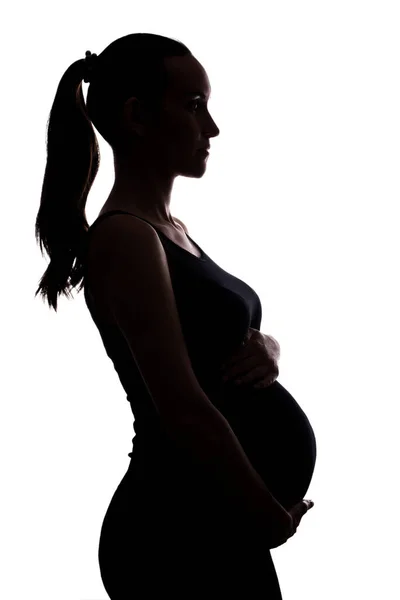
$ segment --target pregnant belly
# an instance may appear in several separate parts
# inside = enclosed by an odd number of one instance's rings
[[[286,510],[304,498],[311,481],[316,459],[316,442],[314,433],[307,416],[292,396],[279,382],[276,381],[266,389],[255,390],[250,387],[238,388],[232,384],[219,391],[215,404],[228,421],[250,461],[262,478],[270,491]]]

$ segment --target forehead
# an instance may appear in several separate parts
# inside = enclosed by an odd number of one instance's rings
[[[182,57],[169,57],[165,59],[166,66],[170,76],[170,95],[175,98],[182,98],[194,94],[205,95],[206,99],[211,94],[211,86],[206,71],[196,58],[190,55]]]

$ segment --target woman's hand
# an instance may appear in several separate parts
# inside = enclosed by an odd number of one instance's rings
[[[271,336],[264,334],[257,330],[250,327],[245,340],[238,352],[233,355],[223,364],[222,368],[223,380],[231,380],[238,385],[246,385],[250,384],[257,389],[266,387],[274,382],[277,378],[279,374],[278,361],[280,357],[280,347],[277,341]]]
[[[289,529],[286,527],[280,531],[278,536],[275,536],[275,540],[269,545],[269,549],[273,549],[278,547],[284,544],[291,537],[295,534],[302,518],[314,505],[314,501],[304,499],[298,503],[291,508],[288,512],[291,519],[291,523]]]

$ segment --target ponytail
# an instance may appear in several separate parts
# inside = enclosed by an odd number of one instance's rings
[[[83,288],[85,254],[89,226],[86,217],[85,209],[88,195],[98,171],[100,163],[100,151],[93,124],[114,151],[122,146],[123,134],[119,128],[119,116],[125,101],[132,96],[140,98],[157,114],[162,102],[162,97],[168,85],[167,73],[163,59],[169,56],[183,56],[191,54],[188,48],[179,41],[153,34],[137,33],[120,38],[113,42],[98,56],[87,52],[86,57],[74,62],[66,71],[60,81],[50,113],[47,125],[47,158],[40,201],[35,227],[35,236],[42,253],[44,247],[50,259],[48,266],[40,280],[35,296],[39,293],[48,301],[49,307],[57,311],[58,296],[62,294],[71,298],[70,289],[79,285],[78,292]],[[83,97],[82,79],[90,81],[86,105]]]
[[[100,155],[97,139],[91,122],[87,115],[82,89],[82,80],[85,74],[85,60],[81,59],[70,66],[61,78],[51,110],[47,126],[47,158],[41,195],[40,207],[36,219],[35,233],[43,256],[43,246],[50,258],[50,262],[41,280],[35,296],[40,292],[43,297],[47,296],[49,306],[57,310],[57,298],[60,293],[70,297],[69,288],[76,286],[81,280],[83,276],[82,254],[88,228],[85,209],[88,194],[99,169]],[[78,292],[84,287],[82,282]]]

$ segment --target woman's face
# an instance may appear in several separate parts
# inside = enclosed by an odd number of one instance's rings
[[[182,57],[171,57],[164,59],[170,78],[170,85],[165,95],[160,121],[154,129],[149,125],[138,125],[136,118],[138,114],[137,109],[137,100],[131,98],[128,103],[132,102],[128,108],[125,104],[125,117],[129,120],[131,116],[130,126],[139,134],[139,139],[135,145],[135,162],[142,160],[149,164],[156,164],[170,174],[179,175],[194,176],[205,168],[207,157],[197,150],[210,145],[210,138],[219,135],[219,130],[208,110],[207,104],[211,90],[207,74],[201,65],[192,55]]]

